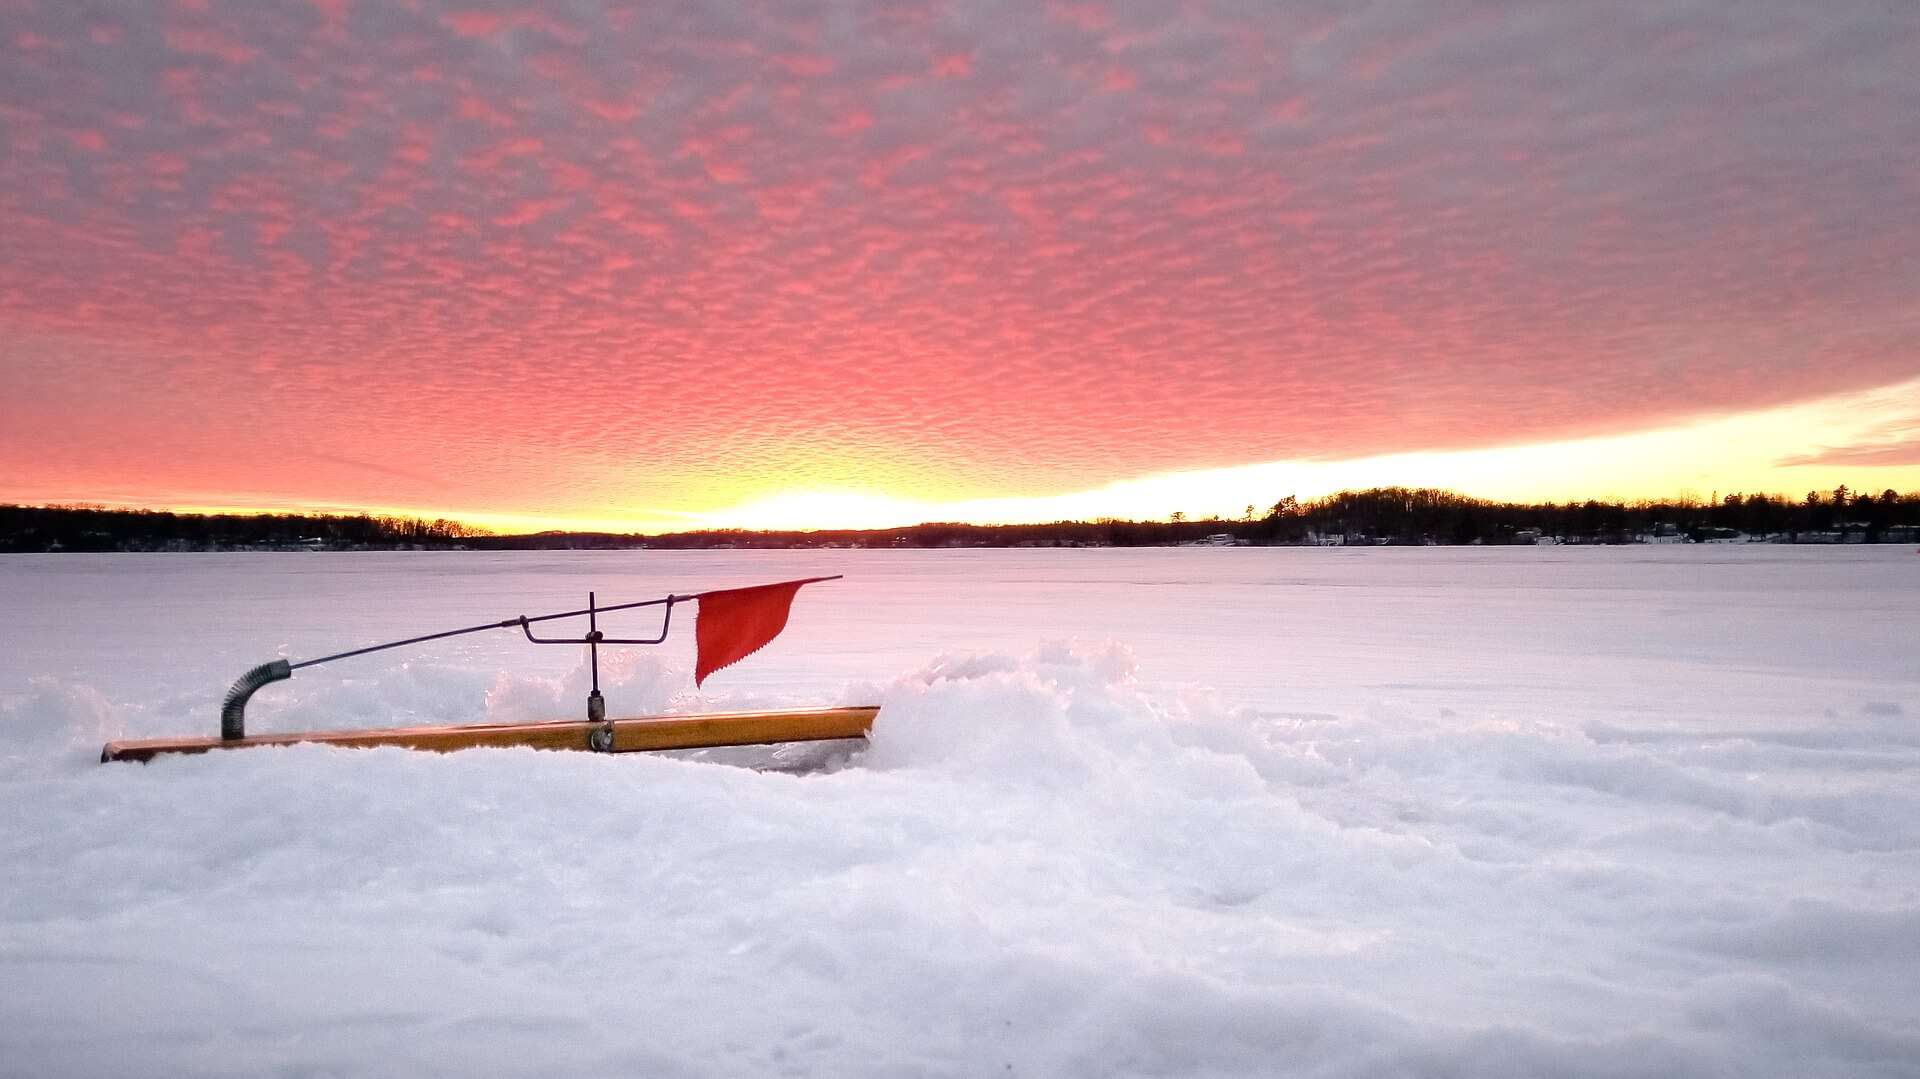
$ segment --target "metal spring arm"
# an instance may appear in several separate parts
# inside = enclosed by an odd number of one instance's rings
[[[269,683],[290,678],[293,670],[399,647],[495,629],[520,628],[530,642],[540,644],[589,644],[592,690],[589,700],[589,715],[595,721],[603,720],[604,710],[598,684],[597,644],[653,645],[663,643],[669,633],[673,604],[697,599],[704,593],[669,595],[664,598],[600,606],[591,591],[587,608],[536,616],[525,616],[428,634],[358,648],[297,662],[282,658],[254,667],[235,681],[225,697],[221,711],[221,739],[234,742],[245,737],[244,709],[254,692]],[[598,614],[658,605],[666,607],[658,636],[650,638],[606,638],[597,627]],[[538,638],[531,633],[530,624],[587,615],[590,629],[585,637],[574,639]],[[817,577],[790,583],[801,584],[837,579],[833,577]],[[610,740],[611,724],[602,732]]]
[[[538,638],[531,633],[530,623],[535,620],[522,616],[515,622],[523,631],[528,641],[538,644],[584,644],[593,643],[649,645],[663,643],[667,636],[670,628],[673,604],[684,597],[668,596],[663,602],[665,611],[659,634],[652,638],[613,638],[603,636],[596,628],[591,628],[586,638]],[[598,608],[596,612],[613,608]]]

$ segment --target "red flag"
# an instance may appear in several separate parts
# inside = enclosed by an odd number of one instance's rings
[[[696,621],[696,685],[700,685],[708,675],[750,655],[774,639],[786,625],[792,601],[799,588],[805,584],[836,578],[818,577],[773,584],[698,593],[699,609]]]

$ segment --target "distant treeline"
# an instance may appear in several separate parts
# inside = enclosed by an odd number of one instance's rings
[[[1798,499],[1774,494],[1731,494],[1710,503],[1690,498],[1612,502],[1597,501],[1528,504],[1485,501],[1442,490],[1394,488],[1339,493],[1306,503],[1287,498],[1269,508],[1260,519],[1237,528],[1258,542],[1302,542],[1333,537],[1373,542],[1450,544],[1532,542],[1542,538],[1562,542],[1625,543],[1648,539],[1730,540],[1743,538],[1837,542],[1878,542],[1894,532],[1920,526],[1920,493],[1901,494],[1889,488],[1877,496],[1840,487],[1831,492],[1810,492]]]
[[[1628,543],[1642,541],[1773,539],[1784,542],[1874,542],[1911,539],[1903,533],[1920,527],[1920,493],[1860,495],[1843,486],[1832,492],[1811,492],[1800,500],[1772,494],[1733,494],[1709,504],[1695,499],[1521,504],[1488,501],[1434,489],[1380,488],[1303,501],[1288,497],[1263,509],[1250,504],[1241,518],[1187,518],[1179,514],[1161,522],[1108,519],[1013,525],[930,523],[890,529],[790,531],[712,530],[646,537],[601,532],[477,537],[471,545],[493,548],[619,548],[640,545],[663,549],[825,547],[1159,546],[1220,540],[1258,545],[1325,543],[1377,544]]]
[[[36,506],[0,505],[0,552],[226,550],[257,549],[323,549],[444,547],[459,543],[476,531],[458,522],[385,516],[339,516],[302,514],[210,515],[84,506]]]
[[[454,521],[372,516],[268,515],[202,515],[78,506],[38,507],[0,506],[0,551],[106,551],[469,548],[490,549],[654,549],[860,547],[1159,546],[1203,542],[1263,545],[1316,544],[1455,544],[1683,542],[1762,540],[1829,543],[1909,542],[1920,538],[1920,493],[1857,494],[1845,487],[1795,498],[1769,494],[1732,494],[1711,503],[1692,499],[1522,504],[1488,501],[1435,489],[1379,488],[1302,501],[1289,497],[1262,509],[1251,504],[1240,518],[1187,518],[1179,513],[1162,522],[1109,519],[1016,525],[933,523],[886,529],[790,531],[711,530],[658,535],[568,532],[504,536],[479,533]]]

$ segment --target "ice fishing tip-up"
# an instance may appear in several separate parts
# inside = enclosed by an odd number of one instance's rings
[[[512,618],[381,643],[296,662],[281,658],[253,667],[235,681],[225,696],[221,710],[221,740],[232,742],[245,738],[245,707],[254,692],[267,684],[290,678],[294,670],[389,649],[490,630],[519,628],[529,643],[584,645],[588,646],[591,686],[587,704],[588,722],[598,725],[589,734],[589,748],[604,750],[611,747],[612,725],[606,718],[605,704],[598,682],[598,646],[603,645],[652,645],[664,642],[669,633],[674,605],[721,593],[672,594],[654,599],[607,605],[598,605],[596,593],[589,591],[588,606],[579,609],[532,616],[520,615]],[[657,636],[632,638],[607,637],[598,627],[598,616],[608,613],[657,606],[665,608]],[[588,619],[588,630],[579,638],[553,638],[536,636],[531,629],[534,624],[583,616]],[[838,579],[841,574],[782,583],[796,587],[801,584]]]

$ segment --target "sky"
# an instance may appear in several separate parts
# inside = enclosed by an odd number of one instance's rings
[[[1439,486],[1502,499],[1920,487],[1920,7],[1909,2],[1089,3],[434,4],[317,0],[148,3],[0,0],[0,501],[424,513],[500,528],[801,527],[1219,513],[1376,482]]]

